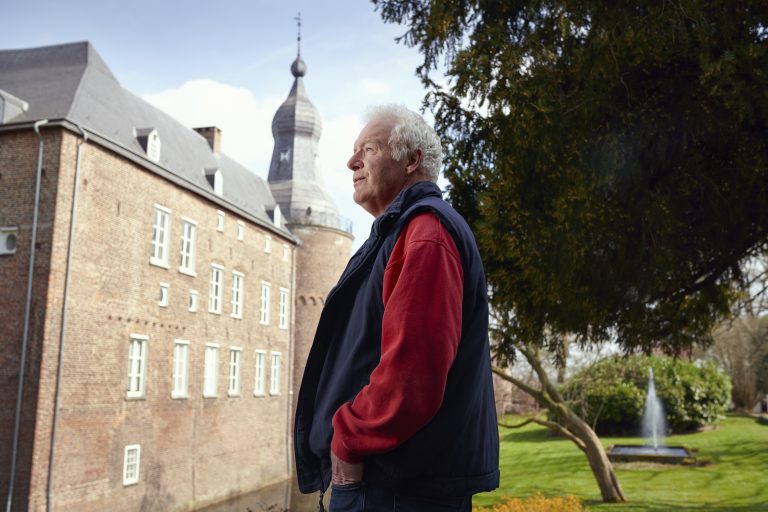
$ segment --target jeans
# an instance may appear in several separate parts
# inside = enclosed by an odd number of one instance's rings
[[[472,496],[457,497],[421,497],[409,496],[393,492],[379,487],[368,485],[363,482],[354,484],[340,485],[334,485],[331,490],[330,507],[330,512],[471,512]]]

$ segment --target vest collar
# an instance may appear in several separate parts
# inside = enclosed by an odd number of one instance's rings
[[[433,182],[429,181],[420,181],[401,191],[390,204],[382,215],[381,215],[374,221],[372,229],[375,235],[379,235],[387,231],[396,220],[400,217],[401,213],[407,209],[419,200],[428,197],[437,197],[442,198],[442,192],[438,186]]]

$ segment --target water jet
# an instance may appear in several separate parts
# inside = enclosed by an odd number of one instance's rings
[[[649,378],[648,387],[642,420],[642,434],[646,441],[645,445],[613,445],[608,448],[607,453],[609,459],[613,462],[648,462],[674,464],[688,464],[695,463],[695,454],[687,448],[682,446],[664,446],[662,439],[666,434],[666,419],[662,403],[656,392],[653,369],[649,367]]]

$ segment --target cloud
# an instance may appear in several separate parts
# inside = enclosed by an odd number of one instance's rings
[[[274,143],[271,131],[271,122],[275,112],[284,99],[276,96],[255,97],[250,90],[206,79],[187,81],[179,87],[145,95],[144,99],[169,114],[188,127],[217,126],[222,130],[222,152],[249,168],[262,177],[266,177]]]
[[[167,113],[188,127],[217,126],[222,130],[222,152],[250,169],[256,174],[266,179],[274,144],[271,128],[272,117],[286,97],[269,96],[257,97],[248,89],[206,79],[187,81],[178,87],[144,95],[144,99]],[[341,215],[352,220],[355,238],[355,247],[359,246],[369,234],[372,217],[352,201],[351,172],[345,167],[353,144],[363,124],[359,117],[351,115],[341,115],[323,119],[323,128],[319,146],[320,159],[324,185],[333,198]]]

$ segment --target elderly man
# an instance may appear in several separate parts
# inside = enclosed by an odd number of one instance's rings
[[[375,217],[370,236],[351,259],[339,282],[327,297],[307,363],[297,402],[295,433],[296,473],[302,493],[319,491],[322,511],[322,493],[332,484],[330,511],[470,511],[472,494],[498,487],[498,436],[489,355],[487,294],[484,273],[473,235],[463,218],[444,200],[436,183],[443,154],[438,136],[419,114],[398,105],[373,108],[346,164],[353,173],[354,201]]]

